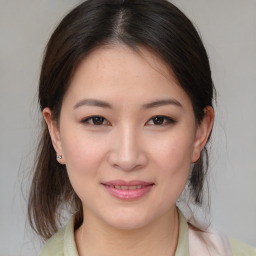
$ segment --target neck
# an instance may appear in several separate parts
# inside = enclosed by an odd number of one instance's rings
[[[156,220],[145,227],[133,230],[125,230],[117,229],[107,224],[100,221],[93,215],[89,212],[85,210],[84,219],[86,220],[75,233],[75,238],[78,250],[79,256],[102,255],[109,256],[144,255],[151,256],[155,255],[164,256],[170,256],[175,255],[176,248],[178,243],[179,225],[178,213],[175,207],[174,209],[161,216]]]

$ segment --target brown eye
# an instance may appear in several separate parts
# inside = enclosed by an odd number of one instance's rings
[[[162,125],[164,123],[165,119],[165,117],[161,116],[154,116],[156,117],[152,118],[153,123],[156,125]]]
[[[163,125],[174,124],[176,121],[173,119],[169,117],[165,116],[162,116],[158,115],[160,116],[155,116],[151,118],[148,122],[148,125],[154,125],[159,126]]]
[[[104,117],[100,116],[93,116],[89,117],[83,120],[82,123],[93,125],[99,125],[97,126],[104,125],[108,125],[108,123]]]
[[[94,118],[93,116],[92,121],[94,125],[99,125],[103,124],[105,119],[103,117],[97,116],[95,117]]]

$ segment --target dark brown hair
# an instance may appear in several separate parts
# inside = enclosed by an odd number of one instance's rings
[[[87,0],[70,12],[61,22],[52,35],[47,46],[42,66],[39,87],[39,101],[41,110],[48,107],[52,110],[53,120],[58,121],[62,104],[63,97],[69,85],[70,80],[80,61],[93,49],[107,44],[120,43],[128,46],[135,50],[140,46],[148,47],[170,66],[181,86],[191,99],[196,120],[199,124],[204,116],[204,108],[212,105],[214,88],[212,80],[208,57],[199,35],[190,20],[177,8],[166,0]],[[56,160],[56,153],[53,147],[46,124],[43,121],[43,129],[36,157],[35,168],[29,199],[28,210],[29,221],[33,229],[41,236],[46,239],[56,232],[61,219],[61,210],[65,207],[73,213],[77,211],[77,226],[82,222],[82,203],[75,193],[70,183],[65,166],[59,164]],[[208,165],[208,156],[205,148],[193,169],[189,180],[191,193],[196,203],[200,204],[202,200],[202,192]]]

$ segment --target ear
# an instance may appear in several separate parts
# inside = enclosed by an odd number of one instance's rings
[[[42,112],[44,119],[48,127],[49,132],[52,142],[54,148],[56,152],[56,156],[61,155],[61,158],[57,158],[57,161],[61,164],[65,164],[65,162],[62,149],[60,137],[60,132],[56,122],[52,118],[52,110],[51,112],[50,108],[44,108]]]
[[[214,119],[214,111],[212,107],[211,106],[207,106],[204,110],[204,116],[202,121],[198,124],[195,137],[194,146],[192,157],[192,161],[193,163],[197,161],[199,159],[201,151],[202,151],[208,140],[210,134],[212,130]]]

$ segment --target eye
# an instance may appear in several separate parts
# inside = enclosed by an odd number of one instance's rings
[[[172,124],[176,123],[177,122],[173,119],[169,117],[165,116],[158,115],[153,117],[147,122],[147,124],[152,125],[159,125],[157,126]]]
[[[87,117],[87,118],[82,120],[82,124],[83,123],[91,125],[98,125],[96,126],[104,125],[108,125],[110,124],[104,117],[100,116],[89,116],[91,117]]]

